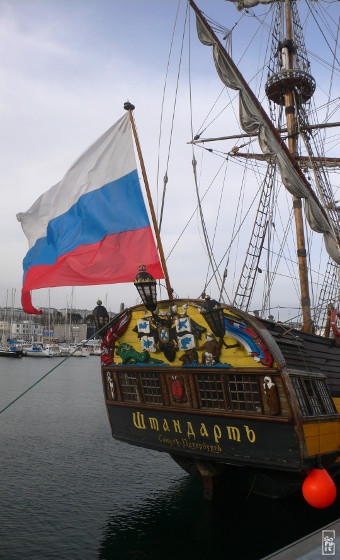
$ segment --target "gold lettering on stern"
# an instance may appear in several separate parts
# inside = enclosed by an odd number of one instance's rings
[[[225,426],[227,427],[228,437],[230,439],[234,439],[232,440],[240,442],[240,432],[238,428],[237,427],[229,426]]]
[[[142,414],[138,411],[137,413],[133,413],[133,423],[136,428],[141,429],[146,429],[145,423],[144,420],[144,415]]]
[[[244,429],[245,427],[247,437],[250,443],[254,443],[256,438],[254,430],[250,429],[249,426],[245,425],[244,424]]]
[[[191,422],[187,422],[188,428],[187,435],[190,440],[190,436],[193,436],[194,439],[196,439],[196,435],[193,429]]]
[[[176,433],[182,433],[180,425],[180,421],[178,420],[173,420],[174,428]]]
[[[170,432],[170,427],[166,419],[164,419],[163,424],[163,431],[168,432]]]
[[[171,446],[172,447],[174,446],[181,447],[181,444],[178,438],[171,438],[165,437],[161,434],[158,435],[158,440],[162,443],[164,443]]]
[[[215,442],[218,444],[222,436],[222,433],[220,427],[218,425],[214,425],[214,434]]]
[[[203,443],[188,441],[187,439],[183,438],[182,439],[182,447],[184,448],[193,449],[201,451],[207,451],[211,453],[221,453],[222,449],[219,445],[216,445]]]
[[[201,423],[200,434],[203,437],[208,437],[208,432],[206,427],[204,423]]]
[[[222,449],[219,444],[221,440],[230,440],[241,443],[241,432],[239,427],[226,425],[223,432],[219,425],[215,424],[213,428],[213,435],[215,444],[203,443],[199,441],[200,437],[196,440],[196,435],[195,428],[198,435],[202,438],[209,438],[208,430],[205,424],[201,422],[199,427],[194,427],[191,421],[187,421],[186,437],[182,437],[180,440],[176,437],[170,437],[171,432],[177,434],[182,434],[182,427],[179,420],[172,419],[172,423],[166,419],[158,419],[155,417],[147,417],[149,424],[149,429],[146,425],[146,421],[143,413],[139,412],[132,412],[133,424],[137,429],[142,430],[150,429],[157,432],[170,433],[168,438],[159,433],[158,437],[159,441],[173,447],[192,449],[203,451],[207,451],[210,453],[221,453]],[[247,425],[243,425],[247,439],[251,444],[255,443],[256,437],[255,431]]]
[[[151,429],[154,430],[159,431],[159,423],[157,418],[154,418],[150,417],[149,420]]]

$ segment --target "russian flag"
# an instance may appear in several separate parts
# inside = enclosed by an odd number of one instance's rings
[[[90,285],[129,282],[134,281],[140,261],[147,266],[147,270],[156,279],[164,277],[139,183],[132,139],[130,117],[128,112],[92,145],[72,166],[61,181],[41,196],[28,211],[17,215],[29,242],[29,250],[23,262],[24,274],[22,293],[22,306],[26,313],[36,314],[41,313],[32,306],[30,290],[60,286]]]

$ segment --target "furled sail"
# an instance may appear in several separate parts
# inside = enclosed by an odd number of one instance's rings
[[[297,156],[296,160],[300,167],[307,167],[311,169],[316,168],[322,167],[333,168],[340,168],[340,158],[315,157],[303,156]],[[230,152],[231,157],[235,157],[249,159],[254,159],[258,161],[269,161],[267,156],[260,154],[240,152],[236,149]]]
[[[238,4],[237,8],[240,10],[244,8],[250,8],[255,6],[259,4],[268,4],[273,3],[279,1],[277,0],[226,0]]]
[[[238,70],[231,58],[222,46],[194,3],[190,0],[191,5],[196,13],[196,21],[198,37],[203,44],[213,47],[213,55],[216,69],[221,80],[227,87],[239,91],[239,115],[240,125],[247,134],[257,134],[260,147],[267,161],[276,161],[284,186],[291,194],[304,200],[305,212],[308,223],[313,230],[323,234],[327,252],[336,263],[340,264],[340,243],[338,233],[334,229],[326,212],[301,170],[297,167],[294,159],[259,102]],[[250,0],[253,4],[257,3]]]

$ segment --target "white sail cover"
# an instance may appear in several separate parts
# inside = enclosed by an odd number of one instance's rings
[[[259,4],[271,4],[278,1],[279,0],[226,0],[237,4],[237,9],[240,10],[244,8],[248,8],[253,7]]]
[[[248,8],[253,7],[259,4],[271,4],[278,1],[279,0],[226,0],[237,4],[238,4],[237,9],[240,10],[244,8]]]
[[[330,256],[336,263],[340,264],[340,250],[338,236],[334,231],[326,213],[302,172],[296,169],[286,146],[273,126],[269,118],[229,56],[220,46],[217,40],[197,14],[196,20],[198,36],[202,43],[213,47],[213,55],[216,68],[221,81],[228,87],[239,91],[239,115],[240,125],[246,133],[257,134],[260,147],[267,161],[276,161],[284,186],[293,195],[304,199],[305,213],[310,227],[315,231],[323,234],[326,248]],[[254,0],[242,0],[255,6]]]

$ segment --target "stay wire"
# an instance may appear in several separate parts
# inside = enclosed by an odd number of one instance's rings
[[[194,149],[194,145],[192,142],[192,160],[194,179],[198,207],[204,239],[209,260],[218,289],[219,289],[222,281],[212,250],[212,247],[209,238],[204,218],[200,195],[199,190],[197,176],[197,162],[195,156]],[[189,14],[189,30],[188,34],[189,44],[189,90],[190,112],[190,116],[191,136],[193,139],[193,122],[192,99],[191,76],[191,67],[190,63],[191,59],[190,54],[190,11]],[[219,276],[220,283],[219,282],[216,274],[220,275]],[[205,293],[206,286],[206,282],[203,290]]]
[[[178,17],[180,5],[181,5],[181,0],[178,0],[178,4],[173,31],[170,47],[167,65],[164,85],[161,109],[160,121],[159,132],[158,153],[157,168],[156,182],[157,188],[157,198],[158,196],[159,173],[160,169],[160,150],[162,131],[163,116],[164,110],[165,96],[167,85],[168,76],[173,46]],[[158,202],[157,205],[158,208]]]
[[[212,112],[218,101],[223,93],[226,89],[226,86],[224,86],[210,109],[208,113],[201,124],[198,130],[197,135],[198,136],[205,132],[205,131],[217,117],[211,121],[204,129],[203,127],[208,118]],[[237,20],[233,26],[227,33],[228,37],[231,36],[231,35],[233,31],[243,18],[244,17],[244,13],[242,13],[241,17]],[[205,16],[210,23],[214,22],[209,17]]]
[[[174,244],[173,245],[171,249],[166,258],[167,261],[175,249],[180,240],[184,234],[187,228],[191,222],[196,213],[198,209],[198,205],[196,207],[188,219],[186,223]],[[201,199],[202,200],[204,199],[210,190],[222,169],[225,164],[225,162],[226,158],[224,157],[221,165],[218,169],[209,186],[208,186]]]
[[[174,122],[176,110],[177,99],[182,60],[183,51],[185,35],[187,18],[188,14],[188,4],[187,6],[183,30],[181,47],[179,65],[178,69],[176,86],[175,97],[173,108],[170,136],[168,151],[166,168],[163,191],[161,209],[158,229],[160,234],[161,228],[163,216],[165,197],[167,181],[168,181],[168,171],[172,140],[174,126]]]
[[[327,45],[332,54],[333,54],[333,51],[325,34],[321,28],[310,6],[308,1],[306,0],[307,5],[310,12],[317,26]],[[338,59],[335,55],[335,52],[334,54],[334,58],[340,67],[340,63]]]
[[[220,195],[219,203],[216,220],[213,238],[212,245],[214,248],[217,231],[217,226],[218,226],[221,209],[223,196],[225,187],[226,175],[228,167],[228,160],[226,160],[226,163],[224,173]],[[210,262],[207,269],[205,284],[206,287],[206,285],[208,280],[210,269]],[[219,299],[223,298],[222,297],[222,293],[224,285],[224,279],[223,277],[220,293]],[[230,304],[231,302],[230,297],[226,294],[229,301]]]
[[[2,409],[0,411],[0,415],[4,412],[17,402],[21,398],[35,387],[49,375],[70,358],[80,347],[84,347],[87,342],[93,339],[103,331],[109,327],[110,323],[103,327],[95,333],[84,342],[76,347],[71,353],[50,370],[46,373],[9,403]],[[115,316],[113,320],[117,320],[117,316]]]
[[[246,213],[245,214],[241,223],[240,223],[238,228],[231,240],[227,248],[219,262],[217,266],[219,267],[230,250],[231,247],[238,235],[244,223],[247,218],[249,213],[259,194],[261,189],[261,185],[260,185],[251,202]],[[208,285],[209,285],[214,276],[214,274],[212,274],[207,284]]]
[[[202,128],[204,123],[205,123],[213,108],[211,108],[208,114],[201,125],[199,129],[199,136],[207,130],[219,117],[238,96],[240,92],[236,92],[231,102],[228,103],[225,107],[221,109],[215,117],[206,125],[204,129]],[[237,62],[238,67],[246,54],[262,26],[263,22],[260,22],[259,26],[251,38],[242,55]],[[249,84],[256,78],[258,74],[262,72],[266,66],[265,63],[262,68],[249,80]],[[218,97],[213,106],[217,103],[218,99],[226,88],[224,87]],[[242,18],[240,18],[237,23],[233,26],[232,31],[236,25],[240,22]],[[230,95],[229,98],[230,100]]]

